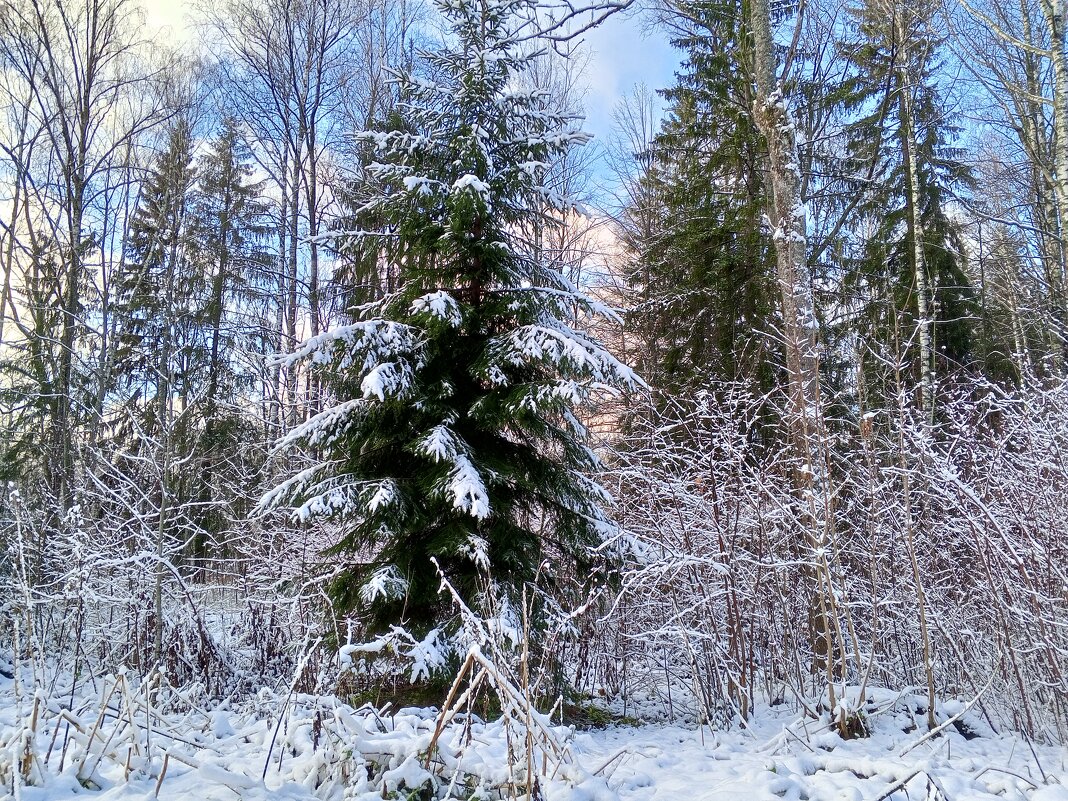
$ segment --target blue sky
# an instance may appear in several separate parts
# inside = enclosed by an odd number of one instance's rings
[[[614,15],[599,27],[585,34],[582,40],[589,56],[584,82],[588,87],[585,103],[587,117],[584,128],[595,136],[595,142],[604,145],[611,137],[614,125],[613,113],[622,99],[631,93],[636,84],[644,83],[649,89],[659,89],[672,85],[681,54],[669,45],[667,33],[655,26],[649,14],[635,10]],[[147,20],[151,28],[168,28],[171,39],[182,40],[189,36],[187,0],[144,0]],[[602,173],[599,177],[610,183],[610,177]]]
[[[656,28],[647,14],[632,11],[610,17],[602,26],[586,34],[584,40],[591,56],[586,79],[590,89],[586,104],[588,117],[586,128],[601,141],[611,133],[613,111],[620,100],[629,93],[635,84],[644,83],[652,89],[662,88],[670,85],[679,62],[678,52],[671,47],[664,32]],[[172,36],[181,39],[188,33],[186,25],[186,0],[145,0],[148,23],[154,27],[168,27]]]
[[[680,52],[671,47],[665,32],[655,27],[647,14],[631,12],[612,16],[601,26],[586,35],[585,42],[590,52],[590,61],[586,75],[589,91],[586,101],[587,120],[585,128],[602,142],[610,135],[613,125],[612,115],[619,101],[631,92],[636,84],[643,83],[651,89],[660,89],[671,85],[679,63]]]

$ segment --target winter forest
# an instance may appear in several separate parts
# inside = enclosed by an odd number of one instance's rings
[[[17,799],[517,799],[540,801],[1068,799],[1068,5],[1062,0],[192,0],[180,35],[147,22],[159,0],[0,0],[0,795]],[[620,24],[674,49],[674,78],[631,85],[607,100],[590,81],[591,36]],[[585,113],[592,100],[615,106],[606,134],[588,134]]]

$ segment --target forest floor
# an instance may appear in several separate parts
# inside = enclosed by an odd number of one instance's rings
[[[165,695],[141,692],[121,677],[60,701],[22,692],[17,698],[12,680],[0,679],[0,797],[39,801],[74,797],[118,801],[159,798],[165,801],[297,801],[435,797],[412,789],[434,785],[439,798],[451,781],[456,797],[498,798],[523,795],[506,789],[519,773],[506,767],[526,735],[506,721],[459,720],[435,740],[436,710],[406,709],[391,713],[347,706],[334,698],[264,693],[240,707],[206,710],[174,690]],[[926,737],[925,715],[917,698],[874,691],[863,707],[868,736],[843,741],[827,720],[807,719],[785,705],[760,708],[745,727],[717,730],[660,723],[581,730],[551,725],[537,741],[545,774],[535,795],[548,801],[907,801],[984,801],[1068,801],[1068,748],[1029,743],[1018,735],[995,732],[970,710],[935,737]],[[949,703],[938,712],[943,722],[964,709]],[[427,762],[432,743],[437,757]]]

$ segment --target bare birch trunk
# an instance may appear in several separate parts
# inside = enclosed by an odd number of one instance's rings
[[[1053,128],[1053,192],[1057,211],[1059,235],[1063,238],[1057,251],[1061,258],[1049,266],[1048,282],[1055,313],[1055,367],[1063,373],[1065,352],[1068,348],[1068,298],[1065,293],[1066,278],[1068,278],[1068,250],[1063,239],[1068,227],[1068,56],[1065,51],[1066,9],[1062,0],[1042,0],[1040,5],[1049,35],[1049,56],[1053,82],[1052,114]]]
[[[907,203],[908,225],[911,236],[914,285],[917,295],[917,334],[920,356],[921,403],[925,418],[931,424],[935,413],[934,366],[930,296],[925,251],[925,233],[922,218],[913,99],[910,46],[905,17],[906,10],[901,0],[895,0],[892,8],[898,52],[898,85],[900,114],[902,129],[902,156],[908,192]],[[928,693],[927,723],[930,729],[934,728],[935,689],[933,671],[933,652],[927,617],[926,596],[916,553],[915,537],[916,525],[912,512],[911,492],[903,434],[905,425],[904,390],[899,370],[897,377],[899,396],[899,465],[902,475],[906,522],[906,543],[914,582]]]
[[[811,554],[816,591],[810,614],[814,638],[814,650],[825,668],[830,706],[835,707],[834,683],[840,667],[836,655],[844,652],[832,588],[829,556],[831,516],[820,395],[818,325],[815,315],[807,257],[807,226],[794,123],[778,81],[768,0],[752,0],[751,21],[754,40],[754,64],[757,90],[754,108],[755,123],[766,141],[771,193],[768,216],[773,232],[781,310],[789,395],[788,424],[798,466],[795,472],[795,486],[805,508],[804,533],[805,545]]]
[[[1056,375],[1064,375],[1064,326],[1068,318],[1068,302],[1064,290],[1064,274],[1068,250],[1062,238],[1068,209],[1065,205],[1063,186],[1068,165],[1065,161],[1063,144],[1059,147],[1049,138],[1046,114],[1039,99],[1044,95],[1043,67],[1039,53],[1025,49],[1022,54],[1024,61],[1025,87],[1014,105],[1024,110],[1018,114],[1025,147],[1034,165],[1033,176],[1035,199],[1043,225],[1042,249],[1044,271],[1048,289],[1053,324],[1047,328],[1053,370]],[[1053,105],[1061,108],[1061,114],[1054,113],[1056,142],[1064,143],[1065,128],[1064,111],[1068,100],[1063,49],[1057,47],[1055,37],[1052,48],[1063,50],[1060,59],[1053,58],[1055,79]],[[1025,43],[1035,41],[1031,22],[1030,7],[1026,0],[1021,0],[1020,9]],[[1051,34],[1055,34],[1056,13],[1045,15]],[[1048,155],[1052,155],[1052,172],[1044,164]]]
[[[12,276],[15,268],[14,253],[14,246],[17,235],[18,218],[22,203],[21,191],[23,182],[21,164],[19,164],[14,182],[14,196],[12,200],[10,222],[7,227],[4,245],[4,276],[2,288],[0,288],[0,347],[4,342],[5,325],[8,311],[8,304],[11,299]],[[11,301],[12,313],[14,313],[14,305]]]
[[[292,153],[290,184],[288,189],[289,207],[289,221],[288,241],[289,251],[287,299],[288,314],[287,321],[287,348],[294,349],[298,342],[298,326],[297,322],[299,287],[298,252],[298,238],[300,170],[301,162],[298,137],[297,145]],[[296,366],[291,364],[287,369],[287,404],[286,417],[290,426],[296,425],[300,419],[298,408],[298,375]]]
[[[907,208],[909,229],[911,236],[913,277],[917,299],[917,333],[920,361],[921,406],[929,420],[933,418],[935,406],[934,393],[934,373],[930,305],[930,293],[924,247],[925,241],[919,185],[919,170],[916,160],[916,137],[913,119],[912,90],[909,59],[906,55],[899,59],[898,73],[899,81],[899,104],[902,128],[902,154],[908,189]],[[894,3],[894,22],[899,51],[908,54],[908,43],[903,10],[900,3]]]
[[[1022,376],[1030,375],[1033,371],[1026,335],[1021,317],[1018,293],[1014,284],[1010,289],[1010,297],[1009,295],[1011,323],[1013,335],[1015,354],[1015,360],[1018,372]]]

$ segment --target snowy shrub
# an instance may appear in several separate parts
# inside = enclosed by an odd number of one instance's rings
[[[799,699],[816,709],[829,683],[845,686],[925,687],[937,698],[982,696],[979,708],[998,723],[1051,739],[1064,738],[1068,644],[1061,624],[1068,613],[1068,545],[1061,522],[1068,518],[1068,495],[1052,488],[1068,485],[1068,463],[1059,457],[1068,442],[1068,386],[1033,384],[1015,393],[987,384],[948,397],[936,426],[904,407],[843,424],[831,443],[834,520],[828,561],[834,601],[832,641],[826,644],[812,627],[810,554],[800,545],[805,516],[798,512],[784,455],[755,441],[744,421],[756,420],[765,401],[738,393],[717,401],[711,394],[691,406],[672,401],[640,412],[610,464],[621,534],[611,545],[617,554],[619,593],[603,617],[599,632],[599,664],[579,680],[627,698],[632,710],[643,704],[722,723],[745,716],[759,697],[766,701]],[[833,671],[827,676],[823,647],[831,647]]]

